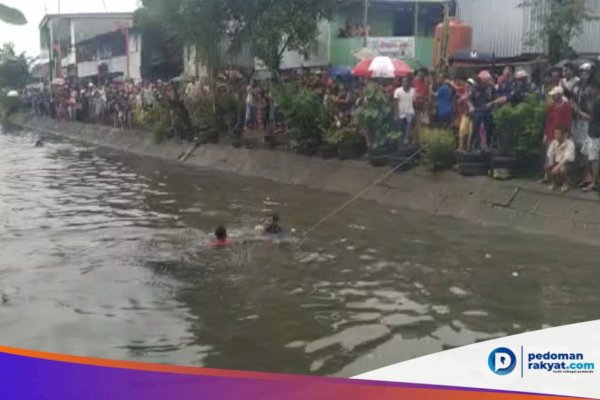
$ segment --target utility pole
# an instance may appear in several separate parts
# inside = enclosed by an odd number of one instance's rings
[[[364,7],[363,24],[364,36],[363,43],[364,47],[368,47],[368,39],[369,33],[367,28],[368,24],[369,8],[369,0],[364,0]]]
[[[61,0],[57,0],[58,4],[58,12],[56,13],[60,14],[61,12]]]
[[[442,36],[439,48],[438,61],[439,59],[438,68],[438,74],[447,74],[449,67],[448,52],[449,48],[450,24],[450,7],[447,1],[444,5],[444,10],[443,25]]]

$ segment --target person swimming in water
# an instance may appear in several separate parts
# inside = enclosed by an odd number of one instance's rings
[[[279,235],[283,233],[283,230],[279,224],[280,220],[279,215],[278,213],[273,213],[271,214],[270,214],[267,220],[263,230],[264,234],[271,235]]]
[[[35,142],[34,147],[39,148],[44,146],[44,141],[41,139],[39,139]]]
[[[227,231],[225,227],[223,226],[219,226],[215,231],[215,236],[216,240],[212,242],[211,242],[210,246],[220,248],[227,247],[231,244],[229,240],[228,239]]]

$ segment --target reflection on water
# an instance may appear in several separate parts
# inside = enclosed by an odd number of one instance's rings
[[[286,226],[302,232],[346,198],[339,196],[209,171],[185,168],[177,164],[56,142],[34,149],[32,135],[0,134],[0,344],[90,356],[237,369],[350,376],[407,359],[508,334],[599,318],[600,288],[595,269],[600,250],[548,238],[525,236],[511,231],[483,229],[451,220],[439,219],[358,202],[318,230],[301,247],[294,238],[279,244],[264,242],[253,230],[267,210],[278,209]],[[226,223],[236,243],[230,250],[207,249],[214,227]]]

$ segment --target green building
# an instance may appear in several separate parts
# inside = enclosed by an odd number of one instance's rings
[[[454,13],[454,2],[435,0],[404,1],[396,0],[341,0],[331,24],[330,35],[330,64],[335,65],[354,65],[357,61],[353,55],[356,51],[365,47],[364,19],[367,14],[368,37],[367,47],[377,53],[395,58],[406,59],[410,62],[415,60],[425,67],[432,67],[434,52],[434,36],[435,28],[443,19],[444,3],[451,3],[451,13]]]

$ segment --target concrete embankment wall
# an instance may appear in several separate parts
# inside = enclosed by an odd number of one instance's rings
[[[531,182],[518,180],[499,182],[485,177],[463,178],[452,172],[434,174],[421,170],[395,174],[363,195],[364,199],[375,201],[388,206],[405,208],[434,215],[454,217],[485,226],[511,227],[528,233],[547,234],[592,244],[600,244],[600,200],[596,193],[585,195],[578,193],[567,194],[549,193],[546,188]],[[316,189],[353,195],[367,187],[384,174],[386,170],[372,167],[364,162],[354,161],[323,160],[318,158],[309,158],[279,151],[238,149],[229,146],[213,145],[202,145],[185,162],[190,165],[210,168],[248,176],[264,178],[283,183],[302,185]],[[190,149],[190,143],[169,142],[155,145],[149,133],[140,131],[122,131],[100,126],[75,123],[60,123],[54,120],[16,115],[11,118],[11,122],[33,130],[59,135],[87,143],[164,159],[175,160]]]

